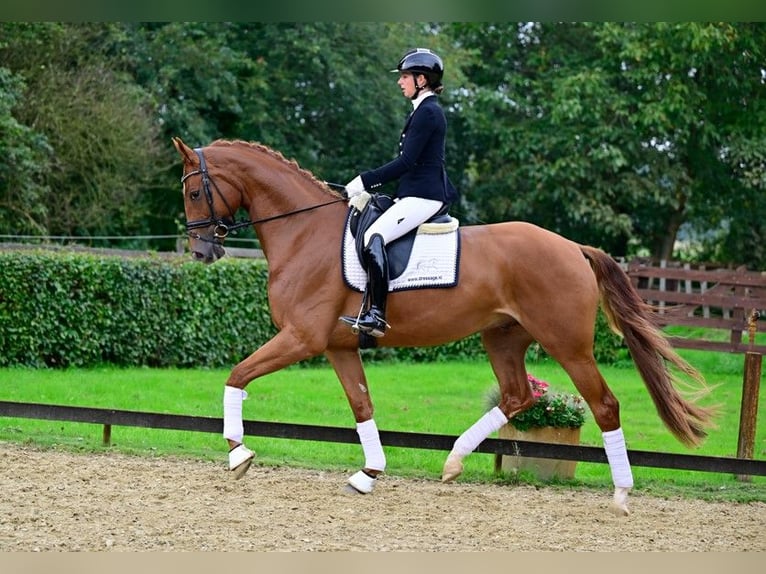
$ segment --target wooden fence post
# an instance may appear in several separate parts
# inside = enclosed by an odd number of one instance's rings
[[[743,379],[743,389],[740,414],[740,424],[737,451],[737,458],[753,459],[754,449],[761,374],[762,368],[762,354],[750,351],[745,353],[745,359]],[[759,314],[754,309],[749,318],[748,325],[750,344],[754,344],[756,324]],[[750,481],[751,477],[747,475],[736,475],[740,481]]]

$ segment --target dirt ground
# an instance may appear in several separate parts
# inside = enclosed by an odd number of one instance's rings
[[[633,493],[629,518],[614,518],[607,509],[611,494],[519,486],[477,485],[457,482],[448,484],[383,476],[371,495],[356,495],[345,492],[346,475],[330,472],[253,466],[243,479],[235,482],[222,461],[215,463],[168,458],[140,458],[111,453],[94,455],[44,450],[0,442],[0,551],[284,551],[613,551],[766,551],[766,503],[732,504],[654,498]]]

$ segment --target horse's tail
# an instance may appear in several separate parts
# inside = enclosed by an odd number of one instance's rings
[[[698,396],[707,392],[708,388],[702,375],[681,357],[677,354],[653,319],[652,307],[643,301],[632,285],[628,276],[616,261],[602,250],[588,246],[579,247],[589,261],[597,280],[601,296],[601,304],[611,328],[623,337],[653,401],[660,417],[669,430],[686,446],[697,446],[707,435],[706,428],[711,426],[715,409],[701,407],[683,398],[674,385],[681,382],[668,367],[673,366],[696,382]]]

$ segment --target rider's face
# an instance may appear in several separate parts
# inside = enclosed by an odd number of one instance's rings
[[[422,86],[425,84],[425,78],[422,74],[416,75],[410,72],[401,72],[397,83],[402,91],[402,94],[409,99],[413,98],[416,93],[416,81]]]

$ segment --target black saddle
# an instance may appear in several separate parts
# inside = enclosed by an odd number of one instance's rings
[[[394,203],[393,199],[385,193],[372,194],[369,201],[361,212],[351,207],[349,215],[349,229],[355,240],[355,248],[361,264],[366,272],[366,264],[362,255],[364,247],[364,236],[365,232],[375,220]],[[405,270],[409,261],[417,232],[416,228],[386,245],[389,273],[389,280],[399,277]],[[440,211],[426,221],[426,223],[447,223],[451,221],[448,211],[449,206],[445,204]]]

